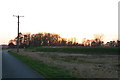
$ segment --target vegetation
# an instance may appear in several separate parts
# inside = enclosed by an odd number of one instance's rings
[[[15,46],[11,41],[8,46],[11,48],[14,48]]]
[[[9,52],[9,53],[20,59],[22,61],[31,67],[39,73],[43,75],[44,77],[49,79],[50,78],[74,78],[71,74],[70,72],[56,66],[50,65],[51,64],[47,65],[49,64],[43,64],[45,63],[29,58],[30,57],[20,55],[16,53],[14,53],[10,51]]]
[[[72,53],[76,53],[89,54],[111,54],[115,55],[119,53],[119,51],[118,53],[119,48],[109,47],[36,47],[32,48],[33,47],[25,49],[28,50],[36,51],[47,52],[59,52]]]
[[[95,62],[87,60],[88,59],[81,58],[74,56],[61,56],[63,57],[57,56],[49,56],[54,60],[58,60],[66,62],[78,63],[79,65],[79,63],[86,64],[108,64],[104,62]]]
[[[98,34],[94,35],[94,39],[89,40],[89,39],[84,38],[81,44],[77,42],[75,37],[72,38],[68,40],[66,38],[62,38],[59,34],[49,33],[43,33],[31,34],[29,33],[25,34],[19,33],[20,37],[19,38],[19,43],[21,48],[29,47],[33,47],[48,46],[83,46],[96,47],[107,46],[114,47],[118,47],[120,46],[120,42],[119,40],[115,41],[112,41],[108,42],[105,44],[103,40],[104,35],[102,34]],[[10,47],[14,47],[16,45],[13,45],[13,43],[16,44],[18,39],[18,37],[17,37],[14,39],[9,41],[9,45]]]
[[[117,73],[118,69],[117,69],[119,65],[118,64],[118,55],[88,55],[72,53],[54,52],[56,53],[52,52],[37,52],[25,51],[22,49],[20,49],[20,54],[26,56],[27,56],[38,61],[42,62],[43,64],[47,64],[49,66],[55,66],[53,65],[57,66],[62,67],[57,69],[59,69],[64,68],[61,70],[65,69],[69,71],[70,71],[70,73],[74,76],[76,77],[74,78],[97,78],[101,77],[104,78],[108,77],[112,78],[116,76],[117,78]],[[17,51],[13,49],[12,51]],[[31,47],[30,51],[32,49]],[[52,74],[54,74],[53,72]]]

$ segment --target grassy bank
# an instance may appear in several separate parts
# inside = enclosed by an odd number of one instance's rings
[[[32,48],[27,48],[26,50],[38,51],[45,52],[59,52],[72,53],[78,53],[91,54],[114,54],[112,55],[116,54],[114,55],[118,54],[118,52],[119,48],[113,47],[78,47],[80,48],[76,47],[36,47]]]
[[[9,51],[9,53],[16,57],[31,67],[46,78],[73,78],[73,77],[70,72],[67,71],[63,69],[56,66],[50,65],[51,64],[46,64],[42,62],[35,60],[32,59],[26,56],[23,56],[16,53],[14,53],[11,51]]]

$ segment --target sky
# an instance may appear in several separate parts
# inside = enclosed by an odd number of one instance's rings
[[[81,42],[83,38],[92,39],[94,38],[94,34],[104,34],[104,40],[105,42],[118,39],[118,1],[120,0],[0,0],[0,44],[8,44],[9,40],[14,39],[17,35],[17,17],[13,17],[13,15],[18,15],[23,16],[25,17],[20,17],[20,32],[24,33],[29,32],[33,34],[34,33],[43,32],[47,32],[60,34],[61,37],[67,38],[76,37],[78,42]]]

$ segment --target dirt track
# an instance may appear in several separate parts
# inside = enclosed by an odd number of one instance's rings
[[[44,62],[45,64],[49,64],[56,65],[63,68],[67,70],[70,70],[72,74],[79,78],[118,78],[118,55],[93,55],[77,54],[73,54],[75,53],[71,54],[66,53],[46,52],[32,52],[28,51],[20,50],[20,54],[22,55],[29,56],[31,58]]]

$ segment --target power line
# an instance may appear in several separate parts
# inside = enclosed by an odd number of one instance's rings
[[[25,16],[13,15],[13,17],[17,17],[18,19],[18,35],[17,39],[18,37],[17,42],[17,52],[19,52],[19,22],[20,24],[19,19],[20,17],[24,17]]]

